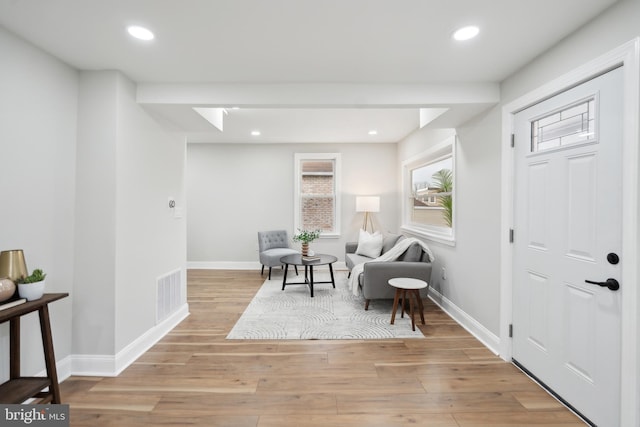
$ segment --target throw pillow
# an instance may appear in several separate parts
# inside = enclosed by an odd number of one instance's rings
[[[383,254],[390,250],[400,239],[403,235],[393,234],[388,234],[383,237],[383,245],[382,249],[381,254]]]
[[[378,232],[371,234],[364,230],[360,229],[358,244],[356,251],[356,254],[366,256],[372,258],[376,258],[380,256],[383,244],[383,236]]]

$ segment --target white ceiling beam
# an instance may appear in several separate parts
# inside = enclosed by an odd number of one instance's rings
[[[137,102],[143,104],[178,104],[198,106],[227,107],[256,107],[263,108],[284,107],[291,108],[322,107],[326,108],[353,107],[401,108],[406,107],[442,107],[464,104],[497,104],[500,99],[499,83],[447,84],[304,84],[171,84],[139,83],[137,87]]]

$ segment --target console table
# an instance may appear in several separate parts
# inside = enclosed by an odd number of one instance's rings
[[[7,404],[19,404],[30,398],[41,398],[44,403],[50,401],[55,404],[61,403],[50,323],[48,305],[51,302],[67,297],[69,293],[49,293],[38,299],[0,311],[0,324],[10,321],[10,380],[0,385],[0,403]],[[20,377],[20,317],[30,313],[38,311],[44,352],[44,355],[47,377]],[[48,387],[48,391],[44,392],[43,389]]]

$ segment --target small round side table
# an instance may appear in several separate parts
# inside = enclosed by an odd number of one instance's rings
[[[413,278],[393,278],[388,280],[388,284],[396,288],[392,312],[391,323],[393,326],[395,318],[399,300],[402,297],[402,312],[401,317],[404,317],[405,303],[408,291],[409,294],[410,312],[411,317],[412,329],[415,332],[414,306],[412,295],[417,300],[417,304],[422,324],[425,325],[423,304],[419,293],[421,289],[427,288],[428,283],[422,280]]]

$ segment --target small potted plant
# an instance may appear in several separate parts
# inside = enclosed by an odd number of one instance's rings
[[[309,252],[309,243],[315,240],[320,237],[321,230],[318,229],[310,231],[308,230],[302,230],[298,229],[298,233],[294,234],[293,241],[297,242],[301,242],[302,250],[302,256],[308,256]]]
[[[25,298],[29,301],[35,300],[41,298],[44,293],[45,281],[46,274],[40,269],[34,269],[30,275],[25,277],[19,278],[17,281],[18,287],[18,291],[20,298]]]

